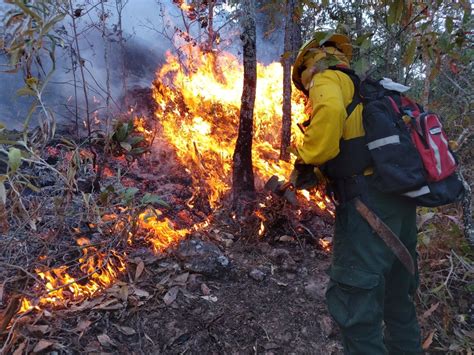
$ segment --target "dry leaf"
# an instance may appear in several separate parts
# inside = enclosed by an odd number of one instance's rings
[[[290,242],[294,240],[294,238],[290,236],[286,235],[284,235],[280,237],[279,240],[279,241],[284,242]]]
[[[163,300],[167,306],[173,303],[176,299],[178,294],[179,288],[180,287],[173,287],[164,295]]]
[[[47,325],[28,325],[26,326],[29,332],[30,331],[32,333],[37,333],[44,334],[49,331],[49,326]]]
[[[40,352],[48,348],[54,344],[53,342],[43,339],[41,339],[36,345],[34,349],[33,350],[34,353]]]
[[[201,290],[204,296],[206,296],[210,295],[211,291],[208,286],[204,283],[202,283],[201,286]]]
[[[123,308],[123,305],[119,303],[117,303],[117,299],[114,298],[106,301],[99,305],[95,307],[94,308],[94,309],[103,310],[115,310]]]
[[[27,343],[26,339],[24,342],[20,344],[16,350],[14,351],[13,355],[22,355],[25,348],[27,344]]]
[[[122,333],[129,336],[136,334],[136,332],[133,328],[124,326],[119,326],[121,325],[114,324],[115,327]]]
[[[424,312],[421,318],[424,319],[426,319],[431,316],[433,312],[437,309],[440,304],[440,302],[437,303],[432,305],[428,310]]]
[[[136,296],[146,298],[150,297],[149,291],[148,293],[147,291],[136,288],[134,288],[134,293]]]
[[[4,283],[0,284],[0,304],[4,303],[3,302],[4,288],[4,284],[2,284]]]
[[[201,298],[210,302],[214,302],[213,303],[217,302],[218,298],[215,296],[201,296]]]
[[[170,274],[166,274],[159,282],[159,284],[163,285],[168,283],[170,279],[171,275]]]
[[[125,302],[126,301],[127,301],[129,294],[129,288],[126,284],[125,286],[120,287],[119,291],[117,295],[119,299]]]
[[[97,338],[100,344],[105,347],[116,346],[115,342],[106,334],[101,334],[97,336]]]
[[[181,274],[174,278],[173,282],[176,284],[184,285],[187,281],[189,277],[189,272],[188,272]]]
[[[87,329],[89,328],[89,327],[92,323],[92,321],[86,320],[81,320],[78,324],[76,328],[75,329],[76,332],[83,332]]]
[[[425,341],[424,341],[422,346],[423,350],[427,350],[430,346],[432,344],[434,335],[436,331],[437,330],[433,330],[428,336]]]
[[[136,268],[135,276],[135,280],[136,280],[140,277],[144,270],[145,266],[143,261],[141,260],[140,260]]]

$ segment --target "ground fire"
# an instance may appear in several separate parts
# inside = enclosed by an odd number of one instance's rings
[[[135,128],[151,141],[156,134],[156,144],[171,144],[181,165],[192,176],[194,195],[188,202],[188,207],[193,208],[195,199],[206,199],[211,209],[219,207],[231,187],[232,154],[237,136],[240,100],[242,92],[243,69],[236,57],[229,53],[216,54],[200,52],[196,47],[188,47],[186,61],[168,53],[166,63],[158,71],[153,87],[153,96],[158,106],[155,116],[159,132],[154,132],[146,127],[146,118],[135,117]],[[83,254],[79,259],[79,270],[75,270],[74,276],[67,265],[47,270],[36,270],[38,281],[34,288],[38,298],[22,298],[20,313],[49,306],[62,307],[90,298],[113,284],[126,269],[126,253],[113,250],[106,255],[93,246],[87,238],[78,238],[77,243]],[[266,66],[259,63],[257,94],[255,109],[255,128],[253,158],[257,187],[262,188],[266,180],[275,174],[282,179],[287,178],[292,168],[292,163],[279,160],[279,136],[282,112],[282,67],[278,62]],[[188,233],[208,225],[208,220],[185,229],[177,229],[169,219],[161,217],[160,210],[148,210],[138,215],[140,236],[130,235],[127,243],[132,246],[139,241],[143,241],[156,253],[162,252],[184,238]],[[296,123],[305,119],[305,101],[295,89],[293,96],[293,140],[299,140]],[[330,201],[318,191],[311,193],[303,190],[301,197],[316,204],[322,210],[327,210]],[[258,209],[255,214],[260,220],[258,236],[263,237],[266,218]],[[329,242],[324,241],[323,249],[329,250]],[[108,215],[104,219],[109,220],[115,217]],[[265,203],[261,203],[260,208],[266,207]]]

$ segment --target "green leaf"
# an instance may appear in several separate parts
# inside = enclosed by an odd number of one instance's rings
[[[124,190],[122,195],[124,200],[128,202],[130,202],[135,196],[138,193],[139,189],[135,187],[131,187]]]
[[[132,146],[127,142],[120,142],[120,146],[128,152],[130,152],[132,150]]]
[[[135,137],[130,137],[127,141],[131,146],[135,146],[135,145],[144,141],[144,137],[142,136],[133,136]]]
[[[40,23],[42,22],[42,20],[40,16],[38,14],[31,10],[31,8],[25,5],[22,0],[16,0],[15,3],[18,7],[19,7],[28,15],[33,18]]]
[[[60,14],[56,16],[47,23],[45,24],[40,33],[40,37],[41,37],[49,32],[54,25],[61,21],[65,16],[64,14]]]
[[[364,76],[367,72],[368,71],[370,66],[366,58],[360,58],[360,59],[354,62],[352,66],[352,69],[360,76]]]
[[[320,45],[324,44],[333,34],[333,32],[320,32],[322,33],[318,33],[315,37],[316,41],[318,41]]]
[[[454,25],[453,22],[453,18],[450,16],[449,15],[446,19],[445,24],[446,30],[448,33],[452,33]]]
[[[132,149],[129,153],[132,155],[140,155],[148,151],[148,149],[141,147],[136,148]]]
[[[8,158],[9,159],[8,163],[10,171],[14,173],[15,172],[17,171],[21,164],[21,151],[16,148],[12,147],[9,149]]]
[[[2,205],[6,205],[6,191],[5,186],[2,180],[0,183],[0,201],[4,204]]]
[[[403,14],[404,2],[403,0],[394,0],[390,2],[387,19],[387,24],[390,26],[394,24],[399,22],[402,15]]]
[[[127,125],[123,124],[124,123],[119,123],[118,127],[114,135],[117,142],[121,142],[125,141],[128,136],[128,129]]]
[[[163,206],[167,208],[171,208],[171,206],[163,200],[157,195],[147,193],[142,197],[141,202],[143,205],[152,204],[157,204]]]
[[[403,64],[406,66],[408,66],[412,64],[413,63],[417,47],[417,40],[415,39],[413,39],[408,46],[403,59]]]
[[[27,181],[26,186],[29,188],[33,191],[37,193],[38,193],[42,190],[40,188],[36,186],[29,182],[28,183]]]
[[[17,90],[16,95],[19,96],[36,96],[36,93],[31,89],[27,87],[24,87]]]

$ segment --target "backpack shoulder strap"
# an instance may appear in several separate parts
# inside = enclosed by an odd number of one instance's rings
[[[357,74],[351,69],[341,66],[336,65],[334,66],[330,66],[328,69],[340,71],[344,73],[349,76],[352,81],[354,85],[354,93],[352,101],[349,104],[346,108],[347,115],[347,119],[352,113],[358,104],[362,102],[362,99],[360,93],[360,87],[361,81]]]

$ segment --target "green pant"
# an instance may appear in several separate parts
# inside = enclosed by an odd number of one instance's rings
[[[341,329],[345,354],[422,354],[420,335],[413,298],[418,282],[418,270],[415,277],[409,273],[382,240],[371,228],[355,209],[353,201],[349,201],[337,207],[332,267],[329,272],[331,278],[326,294],[328,310]],[[379,192],[369,187],[368,198],[369,206],[397,235],[407,248],[416,262],[416,248],[417,238],[415,205],[408,199]]]

